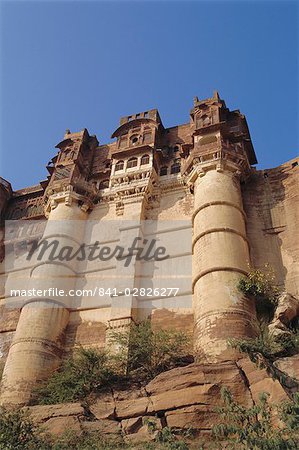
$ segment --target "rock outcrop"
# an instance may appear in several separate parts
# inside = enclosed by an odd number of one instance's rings
[[[278,335],[290,333],[288,327],[292,320],[299,316],[299,300],[289,293],[284,293],[279,297],[278,305],[275,311],[274,317],[269,327],[269,331],[273,333],[274,335]]]
[[[213,426],[217,423],[218,417],[214,407],[221,404],[221,387],[225,385],[230,389],[236,401],[245,406],[249,407],[257,401],[261,392],[269,392],[269,402],[277,403],[287,400],[288,396],[278,381],[271,378],[264,369],[259,369],[245,357],[237,362],[225,362],[214,364],[191,364],[187,366],[173,369],[159,375],[143,387],[127,389],[112,389],[99,395],[89,404],[72,403],[60,405],[34,406],[27,408],[35,423],[40,424],[49,434],[58,435],[70,429],[77,433],[85,431],[99,431],[103,436],[124,439],[131,442],[148,441],[154,439],[156,433],[162,428],[167,426],[175,430],[192,430],[199,436],[209,434]]]

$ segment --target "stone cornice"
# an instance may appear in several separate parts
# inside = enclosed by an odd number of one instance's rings
[[[78,194],[73,188],[73,186],[67,185],[63,190],[56,192],[51,193],[48,198],[45,207],[45,214],[47,218],[50,212],[57,207],[59,203],[63,203],[68,206],[70,206],[74,203],[77,203],[82,210],[86,212],[93,208],[93,203],[89,196]]]
[[[185,180],[188,185],[192,186],[197,178],[204,176],[207,171],[214,170],[221,172],[227,172],[231,173],[236,177],[244,181],[250,176],[252,169],[248,161],[247,155],[243,152],[238,153],[230,151],[229,149],[222,148],[216,151],[211,151],[201,155],[189,155],[190,160],[189,169],[185,173]]]

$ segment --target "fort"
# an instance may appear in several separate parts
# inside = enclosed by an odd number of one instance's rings
[[[121,118],[119,127],[112,133],[112,143],[102,144],[85,129],[79,132],[66,131],[63,140],[56,145],[57,153],[47,165],[48,177],[37,185],[14,191],[8,181],[0,179],[0,205],[2,232],[0,343],[0,356],[4,366],[0,399],[3,404],[25,405],[29,403],[35,383],[47,377],[76,346],[104,348],[109,340],[109,332],[148,318],[155,327],[171,327],[192,334],[195,354],[207,365],[234,363],[240,357],[228,345],[228,338],[252,337],[255,317],[254,304],[235,288],[240,277],[247,274],[249,264],[258,268],[270,263],[280,287],[294,298],[298,298],[299,262],[298,216],[298,163],[296,158],[270,170],[257,170],[254,166],[257,161],[245,116],[238,110],[231,111],[216,91],[211,98],[200,100],[195,97],[189,123],[165,128],[156,109]],[[27,255],[23,246],[31,248],[33,239],[50,239],[58,234],[60,248],[81,246],[84,242],[95,243],[89,237],[102,235],[101,246],[112,241],[113,247],[125,247],[144,236],[142,228],[147,221],[158,224],[157,234],[162,233],[159,227],[166,223],[169,241],[180,247],[182,231],[187,241],[187,249],[174,249],[163,264],[175,272],[175,267],[192,267],[186,275],[184,287],[179,296],[156,307],[154,297],[145,309],[139,297],[124,295],[123,289],[158,287],[159,263],[151,265],[150,276],[134,251],[130,256],[130,265],[116,257],[95,262],[92,258],[67,258],[63,262],[53,258],[43,264],[36,259],[23,264]],[[57,297],[54,290],[44,297],[30,296],[20,305],[11,306],[7,285],[17,289],[22,282],[21,289],[93,289],[95,285],[117,289],[117,296],[104,295],[100,305],[81,298],[73,305]],[[4,232],[4,221],[17,221],[20,227],[10,236]],[[22,223],[30,223],[30,234],[22,237]],[[120,274],[125,277],[125,284],[110,284]],[[17,255],[15,265],[11,265],[11,254]],[[92,232],[86,225],[92,223]]]

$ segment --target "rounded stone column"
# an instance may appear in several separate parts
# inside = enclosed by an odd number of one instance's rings
[[[28,404],[32,395],[32,389],[36,386],[36,382],[47,378],[52,371],[59,366],[63,350],[64,331],[68,323],[70,302],[76,298],[62,297],[52,293],[42,297],[36,296],[28,297],[22,309],[14,338],[6,362],[2,380],[0,400],[1,404],[10,404],[21,405]],[[56,205],[50,212],[43,237],[49,244],[55,240],[59,241],[59,249],[66,246],[74,248],[83,243],[85,222],[87,215],[74,201],[69,203],[62,201]],[[62,262],[57,259],[48,261],[46,256],[38,260],[36,254],[28,285],[28,290],[33,288],[44,290],[52,287],[67,290],[75,288],[76,278],[76,260]]]
[[[200,172],[194,183],[193,245],[193,306],[195,318],[195,352],[209,362],[235,358],[236,352],[228,347],[227,339],[232,338],[238,338],[252,335],[252,325],[255,315],[254,305],[245,298],[237,288],[238,279],[248,271],[249,251],[245,225],[245,215],[243,210],[239,179],[232,171],[214,168],[205,172]]]

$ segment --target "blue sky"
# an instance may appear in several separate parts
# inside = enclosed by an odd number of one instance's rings
[[[66,128],[76,132],[85,127],[103,143],[108,142],[121,116],[157,107],[166,127],[189,121],[189,113],[194,96],[207,99],[216,88],[230,109],[239,109],[246,115],[260,168],[276,166],[296,156],[298,152],[298,3],[286,1],[173,1],[103,1],[83,2],[41,1],[31,2],[10,0],[1,4],[1,175],[10,181],[15,189],[34,184],[47,177],[45,165],[56,152],[54,147],[62,138]]]

